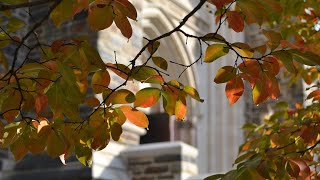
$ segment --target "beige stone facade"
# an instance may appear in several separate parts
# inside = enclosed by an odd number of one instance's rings
[[[239,127],[246,121],[256,122],[261,116],[261,110],[267,112],[268,104],[262,105],[258,108],[252,106],[250,93],[248,93],[233,106],[229,105],[224,91],[225,85],[218,85],[213,82],[214,76],[220,66],[233,64],[236,57],[229,55],[211,64],[198,63],[190,68],[179,78],[183,68],[173,64],[169,65],[168,71],[171,79],[176,78],[183,83],[196,87],[205,103],[188,100],[188,115],[185,123],[177,122],[172,116],[168,119],[170,134],[168,142],[155,143],[139,145],[140,139],[148,131],[136,127],[129,123],[124,126],[124,131],[121,142],[111,142],[106,149],[94,153],[92,169],[80,167],[74,158],[65,167],[59,165],[60,161],[49,161],[58,165],[46,168],[44,162],[40,170],[35,170],[32,164],[34,157],[29,157],[14,165],[11,156],[6,155],[3,162],[12,166],[3,170],[0,175],[0,179],[19,179],[19,177],[28,177],[36,179],[45,176],[40,172],[47,171],[52,173],[49,179],[85,179],[107,179],[122,180],[133,179],[137,180],[178,179],[202,179],[204,174],[223,173],[232,168],[232,164],[238,152],[238,147],[243,141],[243,134]],[[191,11],[198,1],[194,0],[132,0],[139,12],[138,21],[133,23],[134,34],[130,40],[125,39],[114,25],[110,28],[95,34],[90,34],[90,39],[97,47],[102,58],[106,61],[114,61],[116,52],[117,62],[127,64],[143,46],[143,37],[153,38],[171,30],[178,25],[186,14]],[[193,39],[188,39],[181,34],[177,33],[160,41],[159,55],[170,61],[189,65],[199,57],[200,49],[198,42]],[[80,34],[87,34],[88,30],[84,23],[81,19],[65,24],[60,30],[56,30],[49,22],[46,27],[39,30],[40,37],[48,41],[58,38],[68,37]],[[200,35],[215,31],[213,14],[208,13],[213,7],[209,5],[204,7],[197,14],[188,21],[183,30],[191,34]],[[248,41],[252,43],[257,43],[264,39],[259,36],[259,29],[252,27],[245,33],[233,33],[224,24],[219,33],[232,42],[239,42]],[[163,113],[160,105],[146,110],[147,114],[153,115]],[[284,93],[292,94],[291,97],[299,97],[299,90],[293,89]],[[132,90],[136,90],[146,85],[142,84],[130,84]],[[147,55],[145,53],[139,62],[143,63]],[[39,161],[50,162],[45,158],[40,158]],[[116,80],[119,84],[122,79]],[[15,168],[22,166],[27,168]],[[202,47],[203,52],[206,47]],[[55,174],[60,178],[55,178]]]

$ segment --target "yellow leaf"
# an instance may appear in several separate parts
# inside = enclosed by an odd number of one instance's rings
[[[92,87],[95,94],[97,94],[102,93],[104,89],[105,89],[109,86],[110,82],[110,76],[108,72],[109,71],[98,71],[93,75],[92,80]]]
[[[112,6],[106,5],[105,6],[101,8],[102,7],[97,6],[93,8],[93,10],[89,12],[88,21],[89,24],[92,31],[97,31],[102,30],[108,28],[112,25],[113,21],[113,11]]]

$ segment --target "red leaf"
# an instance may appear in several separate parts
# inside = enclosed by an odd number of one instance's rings
[[[37,114],[39,114],[43,112],[46,108],[48,104],[48,97],[44,94],[40,94],[36,97],[35,102],[35,106]]]
[[[228,4],[232,2],[234,0],[208,0],[209,3],[213,4],[218,8],[216,9],[221,9],[223,6]]]
[[[227,20],[228,22],[230,27],[236,32],[242,32],[244,28],[244,20],[243,16],[240,12],[234,11],[228,11],[227,14]]]
[[[227,82],[225,91],[227,96],[229,100],[229,104],[231,105],[235,103],[242,95],[244,91],[244,85],[243,81],[240,76],[238,76],[234,78]]]
[[[290,164],[293,163],[298,166],[300,170],[299,175],[299,176],[304,178],[308,177],[311,173],[310,168],[307,164],[303,159],[294,158],[290,158],[292,159],[289,159]]]
[[[265,59],[264,57],[264,61],[263,65],[264,69],[268,71],[271,74],[276,75],[278,74],[280,70],[280,66],[278,60],[274,57],[266,57]]]
[[[261,71],[261,67],[257,60],[248,60],[244,62],[239,65],[238,67],[241,72],[248,74],[254,77],[258,77]]]

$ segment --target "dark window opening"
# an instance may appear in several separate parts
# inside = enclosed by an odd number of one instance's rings
[[[142,136],[140,140],[140,144],[145,144],[150,143],[161,142],[170,141],[170,136],[169,119],[169,115],[165,113],[159,113],[161,114],[156,114],[148,115],[149,123],[149,130],[148,130],[146,135]]]

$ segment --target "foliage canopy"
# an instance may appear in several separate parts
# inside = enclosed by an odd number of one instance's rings
[[[11,150],[17,160],[21,159],[29,152],[36,154],[45,151],[52,157],[60,157],[63,163],[73,152],[80,162],[87,166],[91,164],[92,150],[100,150],[106,147],[111,139],[118,141],[122,132],[122,125],[127,119],[138,127],[147,128],[149,123],[145,113],[140,109],[151,107],[162,100],[163,108],[169,115],[175,115],[178,120],[183,120],[187,112],[187,96],[202,102],[197,90],[174,79],[166,81],[164,76],[170,62],[185,69],[183,72],[198,62],[212,63],[231,53],[236,55],[235,63],[220,68],[213,81],[219,84],[226,84],[225,92],[230,104],[236,103],[245,91],[243,83],[249,83],[252,89],[253,103],[257,105],[271,99],[278,99],[280,92],[278,75],[283,73],[292,78],[292,82],[302,79],[314,90],[306,97],[313,102],[308,106],[298,105],[292,110],[286,102],[277,103],[277,111],[261,125],[247,124],[243,127],[247,132],[246,142],[239,148],[240,154],[235,162],[236,168],[226,174],[210,176],[206,179],[317,179],[318,156],[320,139],[319,132],[319,107],[320,93],[318,79],[320,60],[319,28],[320,2],[316,0],[200,0],[191,12],[172,30],[153,39],[148,39],[139,52],[126,64],[104,62],[95,48],[83,37],[68,39],[58,39],[47,44],[41,43],[41,39],[36,38],[37,42],[33,47],[27,43],[32,36],[37,37],[36,31],[50,18],[58,29],[63,23],[70,21],[80,13],[87,12],[86,20],[92,32],[96,32],[108,28],[114,23],[125,38],[130,39],[133,33],[131,22],[137,20],[138,13],[134,5],[127,0],[0,0],[1,23],[0,42],[0,62],[1,66],[0,83],[0,114],[4,119],[0,125],[0,146]],[[196,39],[201,49],[200,57],[191,64],[176,64],[165,59],[157,51],[160,45],[159,40],[170,36],[174,33],[180,33],[186,37]],[[181,29],[196,12],[210,2],[216,22],[211,24],[216,26],[216,31],[201,35],[189,34]],[[230,42],[220,35],[221,26],[227,24],[234,32],[243,32],[246,25],[257,23],[266,39],[262,46],[254,47],[244,42]],[[49,7],[45,16],[31,24],[15,17],[12,13],[17,10],[40,6],[45,4]],[[131,81],[152,84],[152,87],[144,88],[134,92],[125,85]],[[145,51],[149,53],[149,57],[141,66],[136,62]],[[122,83],[115,88],[111,88],[114,75],[122,79]],[[84,117],[79,115],[82,106],[92,108],[91,112]],[[14,46],[13,54],[4,54],[4,49]],[[36,59],[30,58],[33,53],[41,54]],[[201,48],[207,47],[204,53]],[[96,97],[101,94],[102,100]],[[92,89],[93,93],[87,90]]]

